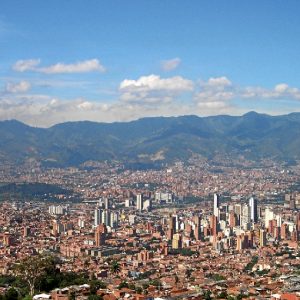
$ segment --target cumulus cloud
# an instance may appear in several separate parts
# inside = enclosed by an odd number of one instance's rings
[[[289,106],[290,110],[294,108],[295,110],[300,107],[300,90],[285,83],[279,83],[270,88],[255,86],[238,86],[225,76],[209,78],[205,81],[194,82],[188,79],[179,76],[163,78],[157,75],[149,75],[135,79],[126,79],[121,82],[118,89],[119,97],[112,99],[111,94],[106,102],[104,99],[96,101],[85,98],[67,99],[40,94],[29,94],[30,85],[24,81],[7,84],[2,94],[0,92],[0,119],[9,119],[14,118],[32,125],[46,127],[58,123],[69,121],[87,120],[104,122],[119,121],[127,121],[148,116],[172,116],[192,114],[205,115],[228,114],[241,114],[260,106],[262,101],[269,101],[273,108],[272,113],[283,113],[286,106],[284,100],[289,101],[289,105],[293,100],[294,106]],[[42,90],[42,85],[32,82],[37,86]],[[263,105],[269,109],[270,105]],[[267,111],[258,110],[262,113]]]
[[[215,77],[209,78],[207,82],[203,82],[202,85],[203,86],[205,86],[217,88],[222,88],[227,87],[232,85],[232,83],[227,77],[223,76],[221,77]]]
[[[142,102],[154,103],[162,101],[164,102],[168,102],[172,101],[173,97],[184,92],[193,91],[194,85],[192,81],[179,76],[172,77],[168,78],[159,78],[161,77],[153,74],[148,76],[143,76],[136,80],[131,80],[127,79],[123,80],[120,84],[119,89],[121,93],[121,97],[120,97],[122,101],[133,102],[137,101]]]
[[[206,81],[200,81],[200,91],[194,95],[194,99],[198,108],[205,109],[221,109],[230,107],[229,101],[235,97],[235,91],[232,83],[227,77],[223,76],[221,77],[214,77],[210,78]]]
[[[77,73],[98,72],[105,72],[105,68],[98,59],[93,59],[82,61],[77,62],[72,64],[59,63],[45,67],[39,67],[40,63],[40,59],[31,59],[27,60],[20,60],[16,62],[13,66],[13,70],[20,72],[31,71],[43,73],[48,74],[71,73]]]
[[[258,86],[253,86],[243,87],[233,84],[227,77],[223,76],[219,77],[210,78],[206,81],[200,81],[200,89],[194,96],[194,100],[197,106],[203,108],[213,107],[217,108],[226,107],[230,107],[233,100],[245,101],[245,99],[252,99],[253,101],[266,100],[275,100],[279,101],[292,100],[300,100],[300,89],[292,87],[285,83],[281,83],[276,85],[272,88],[266,88]]]
[[[31,84],[27,81],[21,81],[17,83],[12,83],[10,82],[6,84],[6,86],[5,91],[9,93],[22,93],[26,92],[31,88]]]
[[[180,65],[181,61],[181,59],[179,58],[173,58],[175,59],[165,60],[161,62],[161,66],[162,70],[167,71],[171,71],[175,69]]]
[[[288,100],[300,100],[300,91],[298,88],[292,87],[285,83],[282,83],[275,85],[273,89],[269,89],[261,87],[252,87],[240,88],[238,92],[237,92],[240,96],[242,98],[257,98],[275,100],[275,99]]]

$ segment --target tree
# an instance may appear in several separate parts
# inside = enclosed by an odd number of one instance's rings
[[[123,281],[119,284],[118,289],[126,288],[129,288],[128,282],[124,281]]]
[[[14,270],[15,275],[16,275],[20,277],[26,281],[29,287],[30,296],[33,296],[36,285],[39,279],[45,274],[46,270],[51,264],[51,257],[49,256],[37,255],[35,256],[30,256],[25,258],[15,265]]]
[[[206,290],[204,294],[204,299],[207,300],[211,300],[211,291],[207,290]]]
[[[93,280],[89,282],[90,288],[90,293],[91,295],[95,295],[96,294],[98,289],[102,288],[106,288],[105,282],[104,284],[102,281],[97,280]]]
[[[115,274],[119,273],[121,269],[119,264],[118,262],[114,260],[115,261],[112,261],[111,267],[111,271],[114,275]]]
[[[189,279],[190,278],[192,273],[192,269],[186,269],[185,274],[185,276]]]
[[[89,295],[88,298],[88,300],[101,300],[104,298],[102,296],[98,295]]]
[[[19,295],[16,289],[12,288],[10,288],[5,294],[5,300],[17,300]]]

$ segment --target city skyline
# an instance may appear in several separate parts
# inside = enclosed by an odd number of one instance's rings
[[[53,1],[46,5],[33,0],[23,3],[12,1],[0,4],[0,37],[2,60],[0,71],[0,120],[17,119],[31,125],[43,127],[66,121],[88,120],[101,122],[126,121],[148,116],[172,116],[194,114],[201,116],[222,114],[239,115],[253,110],[274,115],[299,111],[300,89],[298,56],[300,44],[296,37],[300,27],[298,15],[300,4],[296,1],[285,3],[278,1],[255,1],[248,3],[207,1],[183,3],[179,1],[165,2],[132,1],[128,3],[118,1],[111,3],[92,1],[87,5],[82,1],[74,1],[71,5],[64,1]]]

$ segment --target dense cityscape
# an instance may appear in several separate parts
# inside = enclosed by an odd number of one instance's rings
[[[300,17],[300,0],[239,0],[109,0],[50,0],[0,0],[0,300],[300,300]]]
[[[42,257],[56,258],[55,270],[63,274],[72,274],[79,277],[69,285],[40,288],[41,284],[35,284],[31,292],[35,299],[71,299],[75,291],[78,299],[298,299],[300,274],[300,253],[298,248],[300,235],[300,194],[297,190],[297,185],[300,181],[299,165],[290,166],[263,160],[260,166],[242,159],[235,162],[223,158],[224,164],[194,157],[187,163],[177,162],[156,170],[127,170],[122,164],[89,162],[77,168],[47,169],[33,161],[23,167],[2,166],[1,182],[5,185],[13,182],[18,185],[35,184],[57,185],[70,192],[63,194],[43,195],[41,199],[24,198],[14,193],[1,195],[0,225],[1,231],[1,261],[0,270],[4,284],[0,291],[4,294],[18,287],[15,282],[12,287],[8,279],[19,274],[16,267],[24,264],[29,257],[35,257],[37,262]]]

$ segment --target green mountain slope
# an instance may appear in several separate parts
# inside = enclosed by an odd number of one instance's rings
[[[267,157],[283,160],[300,159],[300,113],[293,113],[288,115],[274,116],[250,112],[242,116],[226,116],[200,117],[194,116],[145,118],[135,121],[119,123],[100,123],[84,121],[80,122],[69,122],[56,125],[47,129],[31,127],[14,120],[0,122],[0,160],[13,161],[19,163],[29,158],[33,158],[59,166],[77,165],[88,160],[117,160],[127,162],[141,162],[145,163],[171,161],[177,159],[187,160],[192,154],[199,154],[205,157],[212,158],[217,155],[221,154],[234,156],[240,154],[251,159],[259,159]]]

